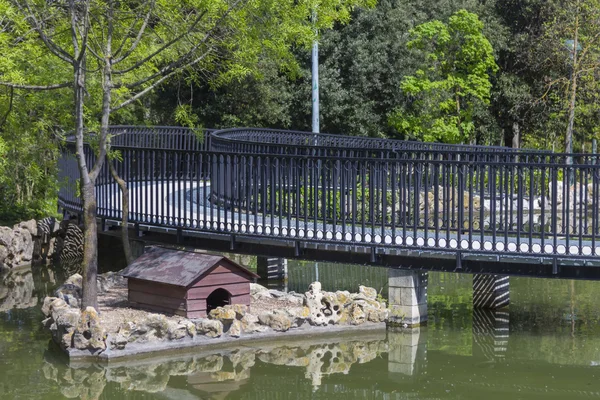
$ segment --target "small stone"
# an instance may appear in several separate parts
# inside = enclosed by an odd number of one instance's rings
[[[269,289],[269,294],[274,298],[280,298],[288,296],[289,295],[285,292],[273,289],[271,289],[270,291]]]
[[[241,336],[242,330],[242,324],[238,319],[234,320],[230,327],[228,331],[228,335],[236,338]]]
[[[204,318],[200,318],[192,321],[195,325],[196,329],[198,335],[203,335],[214,338],[219,337],[223,334],[223,326],[222,322],[218,320],[213,320]]]
[[[125,348],[129,341],[127,336],[123,335],[124,334],[117,333],[113,339],[111,341],[111,348],[121,350]]]
[[[192,338],[194,338],[196,336],[197,332],[195,324],[189,320],[182,320],[178,322],[186,327],[187,335]]]

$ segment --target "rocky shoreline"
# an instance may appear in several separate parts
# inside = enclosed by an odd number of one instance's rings
[[[305,294],[272,290],[256,284],[251,285],[251,306],[230,305],[212,310],[207,318],[189,319],[178,316],[168,316],[128,307],[126,280],[113,272],[98,277],[99,311],[89,307],[82,311],[80,307],[82,276],[75,274],[56,290],[54,297],[46,297],[42,308],[45,318],[43,324],[52,334],[53,339],[71,360],[93,359],[98,360],[107,360],[144,354],[194,347],[219,347],[247,341],[272,340],[311,335],[336,334],[343,331],[385,329],[389,312],[385,303],[380,300],[375,289],[363,286],[355,293],[344,291],[331,292],[323,291],[319,282],[313,282]]]
[[[49,217],[37,221],[34,219],[16,224],[12,227],[0,226],[0,273],[16,268],[38,263],[54,260],[63,263],[77,263],[81,258],[83,253],[82,230],[75,220],[66,220],[60,221],[53,217]]]

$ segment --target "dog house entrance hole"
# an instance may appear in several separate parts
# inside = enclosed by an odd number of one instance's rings
[[[207,300],[207,313],[216,308],[224,306],[230,304],[231,300],[231,296],[229,292],[225,289],[219,288],[214,291],[208,296]]]

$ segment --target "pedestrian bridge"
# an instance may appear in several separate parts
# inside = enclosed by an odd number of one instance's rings
[[[280,257],[373,264],[408,269],[592,279],[600,279],[600,164],[597,155],[584,154],[568,155],[542,151],[516,150],[500,147],[452,145],[250,128],[197,132],[186,128],[113,126],[110,131],[112,148],[121,154],[115,169],[129,184],[129,226],[146,240]],[[81,213],[81,200],[78,196],[78,172],[73,143],[67,142],[59,159],[60,177],[59,205],[66,213]],[[122,217],[121,193],[105,164],[97,183],[97,212],[104,228],[119,225]],[[92,149],[86,148],[87,163],[95,161]]]

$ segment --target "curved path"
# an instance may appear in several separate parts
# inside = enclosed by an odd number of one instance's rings
[[[203,138],[188,129],[165,127],[113,127],[113,147],[122,153],[123,162],[118,165],[119,172],[130,184],[130,221],[135,230],[148,232],[145,239],[268,255],[375,264],[408,268],[600,279],[600,173],[596,156],[576,154],[574,166],[567,166],[565,154],[475,146],[458,146],[257,129],[235,129],[205,133]],[[121,194],[107,171],[103,171],[98,184],[98,215],[106,225],[118,224],[121,218]],[[77,213],[81,208],[76,192],[77,169],[74,158],[67,147],[60,160],[61,183],[59,202],[66,211]]]

